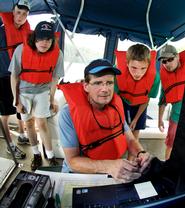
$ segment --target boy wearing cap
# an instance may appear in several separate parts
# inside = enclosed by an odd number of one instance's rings
[[[63,55],[55,39],[54,24],[44,21],[43,22],[38,23],[34,31],[29,35],[27,40],[21,45],[17,47],[13,56],[9,69],[11,72],[11,81],[14,98],[17,111],[21,113],[21,118],[25,121],[29,138],[31,143],[34,156],[31,165],[31,169],[35,170],[42,165],[42,157],[37,145],[37,136],[34,123],[36,121],[43,144],[46,150],[46,154],[49,160],[50,166],[57,165],[52,148],[50,132],[48,131],[47,118],[51,116],[51,110],[55,113],[57,110],[57,106],[54,102],[54,96],[58,79],[64,75],[63,64]]]
[[[12,58],[13,53],[16,47],[23,42],[24,36],[25,38],[30,31],[30,26],[27,20],[27,17],[29,13],[30,7],[30,5],[28,1],[26,0],[21,0],[16,4],[15,4],[12,12],[0,12],[0,16],[2,19],[5,28],[7,47],[8,53],[10,58]]]
[[[119,96],[114,93],[114,83],[115,75],[119,75],[120,71],[109,62],[103,59],[99,59],[91,62],[85,69],[85,77],[84,83],[63,84],[58,86],[63,92],[66,99],[67,103],[61,110],[59,116],[59,129],[62,146],[65,154],[65,159],[62,170],[64,172],[95,173],[106,173],[123,182],[129,182],[139,177],[144,169],[148,166],[150,159],[150,155],[144,151],[142,147],[132,134],[125,121],[122,102]],[[122,158],[122,157],[128,149],[135,157],[135,161],[132,162]]]
[[[167,136],[165,142],[166,146],[165,159],[169,159],[173,145],[177,127],[178,122],[180,114],[183,96],[184,92],[185,76],[185,51],[184,51],[179,54],[178,53],[175,47],[171,45],[165,45],[160,51],[159,59],[161,63],[160,72],[161,83],[162,85],[161,93],[159,101],[159,115],[158,126],[159,128],[163,133],[164,129],[163,116],[165,109],[166,104],[171,103],[172,107],[170,115],[168,131]]]
[[[15,4],[12,12],[4,12],[0,11],[0,15],[2,19],[3,23],[0,27],[0,93],[0,110],[1,118],[6,134],[16,158],[21,159],[25,158],[26,154],[22,151],[14,144],[10,135],[8,124],[8,120],[10,115],[16,114],[16,109],[13,105],[13,97],[10,84],[10,72],[8,72],[8,68],[14,51],[17,45],[23,42],[23,38],[27,35],[30,30],[30,26],[26,19],[28,15],[30,8],[29,2],[25,0],[21,0],[16,4]],[[23,123],[19,119],[18,121],[20,134],[18,138],[18,143],[21,144],[29,143],[29,139],[25,137],[23,126]],[[7,148],[7,152],[11,153],[10,152]]]
[[[129,47],[128,51],[116,51],[117,64],[118,68],[122,71],[122,75],[117,77],[118,93],[122,97],[124,107],[126,120],[128,123],[136,139],[139,139],[139,132],[141,129],[145,129],[146,125],[146,113],[149,100],[151,97],[153,98],[157,96],[159,85],[159,80],[160,82],[159,76],[156,70],[155,62],[156,56],[156,51],[150,51],[149,48],[142,44],[136,44]],[[129,155],[129,158],[132,159],[132,156]]]

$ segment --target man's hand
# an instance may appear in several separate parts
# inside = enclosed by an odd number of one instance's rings
[[[129,161],[125,159],[116,159],[118,160],[114,160],[110,161],[110,166],[109,164],[108,170],[107,172],[115,179],[121,182],[126,183],[133,181],[133,180],[138,178],[142,175],[141,174],[139,171],[139,167],[137,162],[135,161]]]
[[[153,157],[154,156],[152,156],[147,152],[143,153],[140,153],[138,157],[136,158],[135,162],[138,163],[139,167],[139,172],[142,174],[146,168],[148,168],[150,164]]]

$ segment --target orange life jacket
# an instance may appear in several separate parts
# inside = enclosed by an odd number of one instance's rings
[[[83,83],[74,83],[72,84],[66,84],[58,85],[58,88],[62,90],[69,106],[71,117],[78,137],[81,149],[85,155],[92,159],[118,159],[124,154],[127,149],[127,144],[123,129],[124,121],[124,114],[123,105],[121,100],[119,96],[115,94],[111,103],[105,107],[105,109],[101,111],[93,108],[88,101],[88,97],[83,88]]]
[[[11,12],[7,12],[9,13],[0,13],[1,18],[2,17],[4,25],[5,25],[5,29],[7,44],[7,48],[10,59],[12,58],[13,54],[14,51],[17,46],[18,45],[22,43],[23,43],[23,39],[29,34],[30,30],[30,26],[27,20],[20,28],[16,28],[14,25],[13,17],[13,13]]]
[[[185,51],[184,51],[179,54],[180,59],[180,63],[181,65],[176,71],[172,72],[168,72],[162,64],[160,70],[160,75],[162,86],[162,87],[164,90],[165,97],[166,99],[166,103],[174,103],[182,100],[184,91],[185,79]]]
[[[22,59],[22,70],[20,75],[20,79],[31,83],[38,84],[46,83],[51,82],[53,73],[54,70],[58,60],[60,50],[58,44],[56,43],[53,50],[47,52],[42,54],[37,52],[36,50],[31,49],[31,48],[26,42],[23,44]]]
[[[126,51],[115,51],[115,53],[117,60],[117,67],[121,70],[122,74],[118,76],[117,77],[117,82],[121,97],[122,97],[129,101],[130,105],[136,105],[146,103],[150,100],[149,99],[148,95],[151,89],[155,79],[156,73],[156,68],[155,64],[156,56],[156,51],[151,51],[151,61],[146,73],[139,81],[134,80],[130,73],[129,72],[127,65],[126,55]]]

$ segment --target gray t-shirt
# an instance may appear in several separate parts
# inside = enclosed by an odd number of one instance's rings
[[[43,84],[35,84],[20,80],[19,89],[21,94],[22,93],[35,94],[50,90],[51,83]],[[16,48],[16,49],[13,55],[8,71],[9,71],[13,74],[18,76],[20,74],[22,67],[21,60],[23,47],[23,43]],[[58,78],[58,79],[64,76],[64,67],[63,54],[61,50],[60,51],[57,63],[55,68],[53,72],[53,78]]]

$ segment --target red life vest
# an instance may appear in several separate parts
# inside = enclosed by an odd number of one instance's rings
[[[26,43],[25,42],[23,46],[22,57],[22,70],[20,75],[20,79],[34,84],[38,84],[47,83],[52,81],[52,75],[58,60],[60,50],[58,45],[56,42],[54,49],[45,53],[42,54],[37,52],[36,50],[31,49],[31,47]]]
[[[117,77],[117,82],[121,97],[126,98],[124,99],[128,100],[131,105],[136,105],[146,103],[150,100],[149,99],[148,95],[151,89],[155,79],[156,73],[156,68],[155,64],[156,56],[156,51],[151,51],[151,61],[149,67],[146,72],[144,76],[138,81],[133,79],[133,78],[129,72],[127,65],[126,55],[126,51],[115,51],[115,53],[117,60],[117,67],[121,70],[122,74],[118,76]]]
[[[118,159],[124,154],[127,149],[127,145],[126,138],[123,131],[124,118],[124,114],[123,105],[121,100],[119,96],[115,94],[111,103],[105,107],[105,109],[101,111],[93,108],[88,101],[87,95],[83,88],[83,84],[79,83],[75,83],[71,84],[66,84],[58,85],[58,88],[62,90],[69,106],[71,116],[79,141],[81,149],[85,155],[92,159],[97,159],[101,160],[106,159]]]
[[[166,103],[174,103],[182,100],[184,91],[185,79],[185,51],[184,51],[179,54],[180,59],[180,63],[181,65],[176,71],[172,72],[168,72],[162,64],[160,70],[160,75],[162,86],[164,90],[166,101]]]
[[[13,54],[14,51],[17,46],[18,45],[22,43],[23,43],[23,39],[27,36],[30,31],[30,26],[27,20],[20,28],[16,28],[13,21],[13,13],[11,12],[7,12],[9,13],[0,13],[1,18],[2,17],[4,25],[5,25],[5,30],[7,42],[7,48],[9,55],[10,59],[12,58]]]

